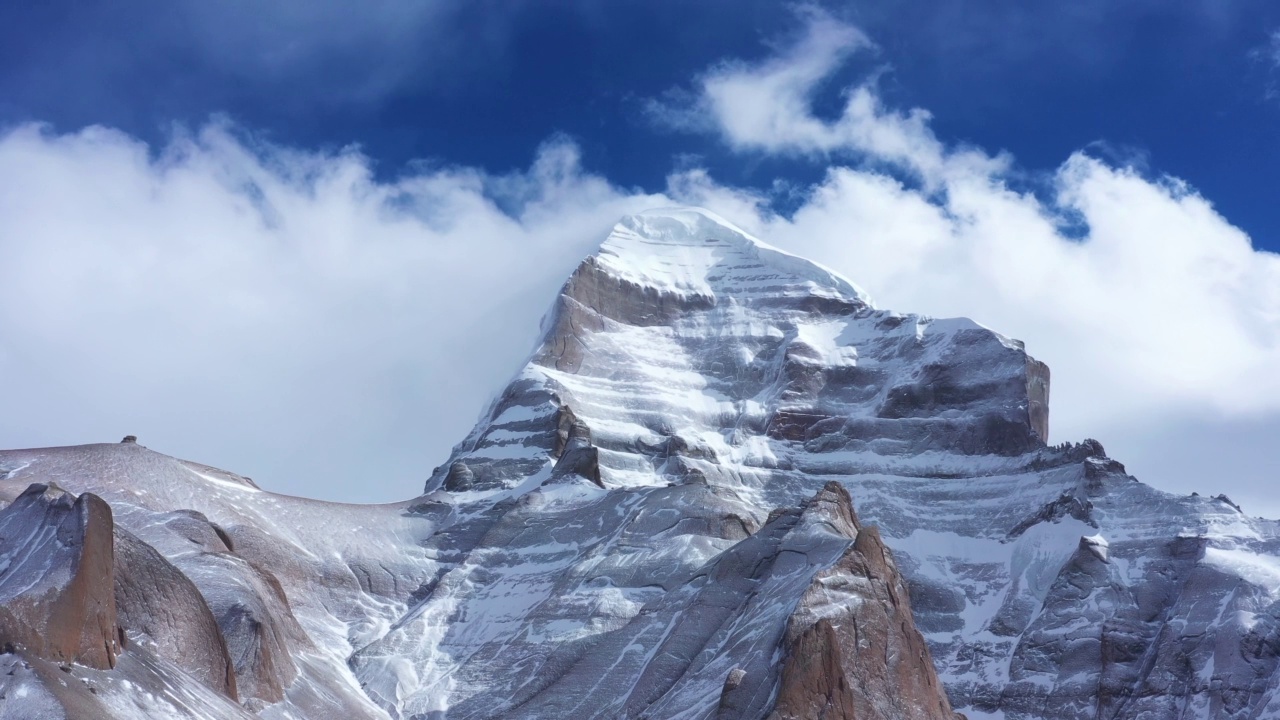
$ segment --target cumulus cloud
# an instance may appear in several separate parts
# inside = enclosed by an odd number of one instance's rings
[[[698,78],[681,105],[659,108],[658,117],[699,116],[730,147],[745,153],[809,157],[831,166],[791,218],[771,214],[767,198],[718,185],[696,170],[677,182],[685,196],[720,209],[779,245],[821,261],[855,279],[886,307],[943,316],[966,315],[1019,339],[1054,368],[1053,433],[1059,440],[1097,436],[1136,467],[1178,472],[1157,460],[1170,452],[1155,437],[1182,444],[1200,428],[1206,437],[1243,418],[1273,428],[1280,424],[1280,256],[1252,248],[1250,239],[1185,182],[1107,163],[1082,152],[1069,156],[1047,181],[1032,188],[1007,155],[945,144],[932,132],[927,111],[885,108],[872,80],[845,90],[843,111],[835,118],[821,118],[812,110],[815,93],[849,55],[869,47],[862,34],[825,14],[809,11],[803,38],[762,62],[723,62]],[[1261,458],[1273,450],[1255,445],[1252,457],[1224,457],[1220,469],[1242,468],[1257,497],[1266,498]],[[1148,477],[1158,485],[1193,489],[1204,477]]]
[[[5,447],[112,441],[129,432],[161,451],[216,463],[256,477],[275,490],[349,500],[386,500],[408,498],[530,351],[541,315],[560,283],[622,214],[666,201],[619,190],[579,169],[576,147],[565,141],[550,141],[525,172],[496,177],[470,168],[423,169],[393,182],[377,182],[359,152],[309,153],[238,137],[233,127],[217,123],[156,149],[102,127],[60,136],[38,126],[22,126],[0,137],[0,400],[6,409],[0,424]]]

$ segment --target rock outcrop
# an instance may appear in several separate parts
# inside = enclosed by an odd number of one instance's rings
[[[117,622],[114,589],[113,519],[110,507],[100,497],[87,493],[77,497],[53,485],[33,484],[0,513],[0,644],[8,651],[16,651],[52,662],[77,663],[104,670],[115,666],[120,649],[121,634]]]
[[[817,574],[793,613],[787,631],[786,652],[777,704],[769,720],[954,720],[956,716],[936,674],[930,651],[914,623],[905,585],[875,526],[859,529],[854,543],[833,566]],[[838,484],[830,491],[846,493]]]
[[[220,628],[200,591],[190,579],[152,547],[122,528],[115,528],[115,598],[119,626],[133,643],[147,643],[155,654],[181,668],[202,683],[234,700],[238,700],[235,670]]]

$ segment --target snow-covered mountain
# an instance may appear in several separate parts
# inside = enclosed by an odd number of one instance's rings
[[[1245,516],[1225,498],[1175,497],[1135,481],[1093,441],[1047,447],[1049,374],[1020,344],[967,320],[938,320],[877,310],[863,292],[825,268],[770,247],[704,210],[676,208],[626,217],[563,286],[532,357],[415,499],[392,506],[345,506],[274,495],[239,476],[154,453],[133,443],[0,452],[0,495],[14,503],[0,513],[0,601],[29,610],[0,616],[0,641],[10,642],[0,717],[48,717],[339,718],[952,718],[952,706],[972,718],[1280,718],[1280,525]],[[97,557],[97,598],[114,585],[114,608],[78,603],[116,647],[93,656],[34,647],[25,639],[84,573],[77,546],[48,542],[64,525],[105,536],[61,516],[102,506],[114,520],[114,562]]]

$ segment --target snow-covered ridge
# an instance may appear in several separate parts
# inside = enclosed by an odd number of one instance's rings
[[[708,210],[690,207],[656,208],[621,220],[602,245],[597,255],[600,266],[618,277],[648,286],[693,295],[715,296],[717,284],[737,294],[750,291],[753,285],[765,293],[775,286],[767,284],[771,276],[788,275],[812,283],[812,291],[837,295],[869,305],[874,304],[866,293],[836,273],[817,264],[773,247]]]

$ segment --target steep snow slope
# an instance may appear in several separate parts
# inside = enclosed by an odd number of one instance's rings
[[[249,708],[269,717],[524,718],[547,717],[737,718],[802,717],[815,697],[849,716],[947,717],[946,699],[929,699],[934,664],[953,704],[972,718],[1280,718],[1280,526],[1245,516],[1225,499],[1171,496],[1134,481],[1093,442],[1048,447],[1048,370],[1015,342],[966,320],[940,320],[876,310],[864,293],[829,271],[767,246],[707,212],[681,207],[627,217],[569,279],[544,324],[544,338],[526,365],[414,501],[394,506],[338,506],[272,495],[233,475],[123,445],[0,453],[0,485],[12,497],[33,481],[53,480],[76,492],[92,490],[112,504],[119,524],[155,547],[194,581],[223,625]],[[849,530],[816,510],[832,481],[847,489],[863,523],[878,525],[878,533]],[[915,617],[911,630],[885,634],[907,592],[894,590],[901,569]],[[902,684],[919,689],[905,707],[869,701]],[[275,629],[264,638],[231,621],[238,607]],[[881,537],[897,562],[871,562]],[[917,625],[932,652],[912,644]]]

